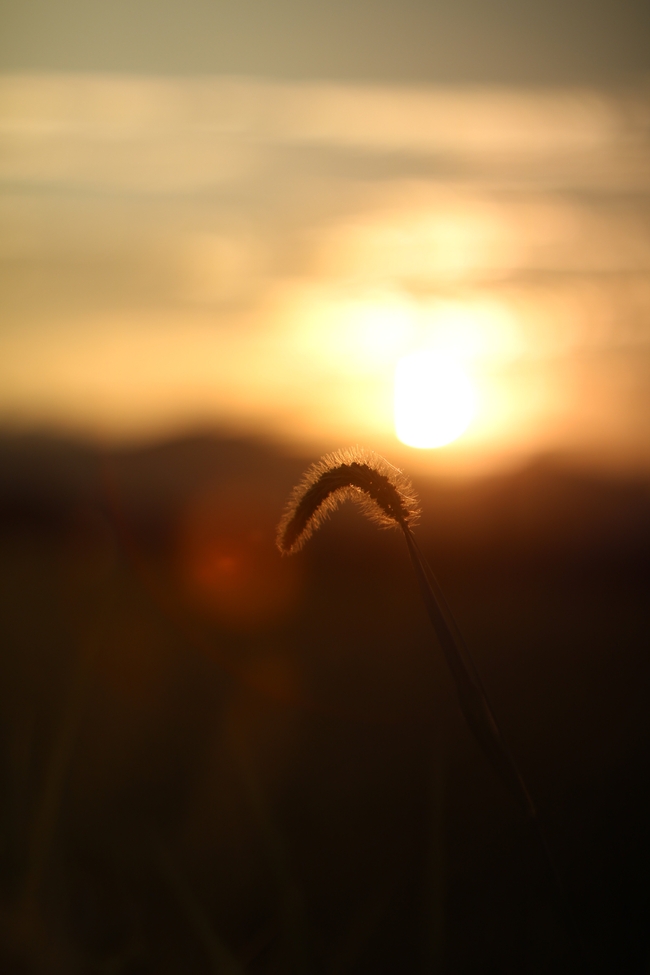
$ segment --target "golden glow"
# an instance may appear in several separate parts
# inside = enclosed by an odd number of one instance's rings
[[[320,370],[333,371],[338,378],[355,377],[382,373],[385,369],[392,370],[396,358],[405,351],[415,334],[412,310],[402,297],[387,293],[361,294],[353,297],[338,290],[335,286],[301,287],[292,282],[287,294],[281,297],[277,312],[281,332],[289,345],[286,354],[306,356]],[[286,326],[287,321],[292,322],[288,331]]]
[[[440,447],[450,443],[462,435],[470,424],[475,412],[475,393],[469,378],[460,366],[450,355],[426,349],[401,358],[397,364],[395,378],[395,427],[398,438],[406,445],[419,448],[431,448]]]
[[[648,193],[650,143],[637,124],[646,93],[627,96],[581,91],[452,90],[205,79],[3,75],[0,79],[0,183],[0,264],[4,312],[0,332],[0,427],[63,429],[105,438],[147,438],[199,427],[274,438],[312,454],[344,443],[364,443],[391,454],[395,428],[404,442],[424,447],[448,444],[472,424],[457,446],[435,457],[436,470],[458,471],[554,450],[626,451],[650,464],[646,377],[650,330],[650,236],[627,195]],[[225,592],[245,562],[220,544],[192,558],[194,591]]]

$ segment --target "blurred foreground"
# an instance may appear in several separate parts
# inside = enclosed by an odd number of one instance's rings
[[[1,970],[7,973],[362,973],[646,972],[648,963],[648,688],[650,488],[649,482],[597,475],[544,458],[517,472],[459,484],[417,481],[424,513],[418,534],[448,597],[544,818],[582,947],[568,929],[535,839],[465,729],[415,587],[402,538],[367,524],[350,505],[337,513],[300,556],[282,560],[274,548],[274,529],[289,491],[311,459],[288,459],[265,445],[204,435],[144,448],[99,450],[75,441],[7,436],[0,443],[1,700]]]

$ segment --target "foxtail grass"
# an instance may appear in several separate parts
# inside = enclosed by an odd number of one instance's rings
[[[409,479],[400,471],[374,452],[357,447],[328,454],[310,468],[292,493],[278,528],[277,543],[283,555],[299,551],[313,533],[343,500],[351,500],[360,506],[364,514],[381,527],[402,529],[423,601],[454,682],[461,711],[469,729],[496,771],[520,800],[531,819],[537,819],[537,812],[529,791],[500,729],[476,667],[442,591],[415,538],[413,530],[420,513],[418,500]]]
[[[282,554],[291,554],[300,550],[313,533],[344,499],[355,501],[369,518],[383,528],[397,528],[402,531],[423,601],[455,685],[460,709],[470,731],[496,772],[520,802],[534,828],[557,895],[557,907],[582,961],[591,966],[594,960],[592,951],[579,934],[562,880],[535,805],[523,776],[501,731],[476,667],[440,586],[417,543],[413,530],[420,513],[419,503],[409,479],[375,452],[356,447],[326,455],[309,469],[291,494],[278,528],[277,543]]]

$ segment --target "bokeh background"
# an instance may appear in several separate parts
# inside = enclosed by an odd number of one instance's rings
[[[303,0],[62,2],[0,0],[0,668],[0,968],[8,973],[202,973],[446,973],[647,972],[650,960],[648,747],[650,471],[650,12],[637,0],[549,3],[356,0],[319,5]],[[297,557],[280,558],[273,538],[286,498],[308,464],[328,450],[357,443],[377,450],[412,476],[424,509],[417,533],[463,631],[540,812],[561,890],[525,817],[494,775],[458,713],[455,693],[418,597],[402,538],[375,528],[345,505]],[[401,357],[423,351],[446,356],[462,369],[475,394],[475,416],[459,438],[437,449],[414,449],[396,439],[393,413],[395,369]]]

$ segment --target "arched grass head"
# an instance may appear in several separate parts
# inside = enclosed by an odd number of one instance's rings
[[[410,481],[400,471],[374,452],[358,447],[336,451],[326,455],[308,469],[303,478],[292,493],[278,529],[277,543],[281,553],[290,554],[299,550],[311,535],[343,500],[351,500],[359,504],[364,514],[382,527],[410,527],[418,520],[419,506]]]
[[[289,554],[299,550],[315,530],[342,500],[350,499],[359,504],[366,515],[381,527],[397,527],[402,529],[424,603],[456,686],[460,706],[469,727],[495,768],[522,801],[530,816],[536,819],[536,810],[523,778],[501,733],[476,668],[441,589],[419,547],[411,530],[419,515],[419,507],[411,484],[403,474],[374,452],[356,447],[326,455],[309,469],[291,495],[278,529],[277,544],[282,553]]]

